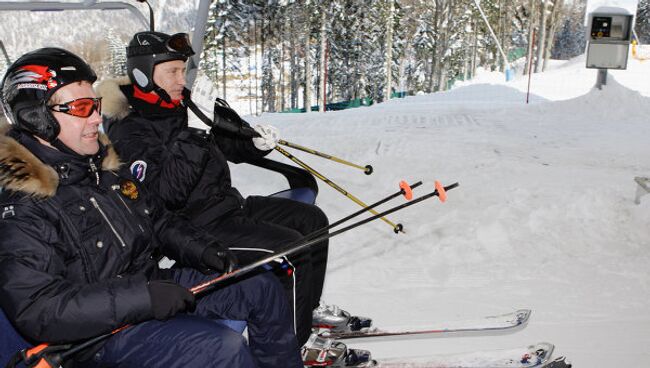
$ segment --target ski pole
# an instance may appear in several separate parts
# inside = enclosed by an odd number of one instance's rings
[[[365,208],[368,207],[365,203],[335,183],[312,168],[308,165],[291,154],[282,148],[276,145],[275,150],[279,152],[300,166],[304,169],[308,171],[313,175],[321,180],[360,206]],[[404,232],[402,224],[396,224],[389,220],[381,216],[381,220],[385,222],[391,226],[396,234],[400,232]],[[378,215],[378,212],[372,209],[366,210],[374,215]]]
[[[193,287],[189,290],[196,295],[210,290],[219,283],[250,272],[259,267],[268,263],[273,262],[276,258],[281,258],[300,251],[325,240],[331,238],[375,220],[380,219],[384,216],[411,206],[438,195],[442,203],[446,200],[446,192],[459,186],[459,184],[455,183],[444,187],[436,180],[436,188],[434,191],[417,198],[411,201],[391,208],[371,217],[364,219],[333,232],[315,238],[298,241],[295,245],[290,244],[283,249],[285,250],[273,254],[228,273],[224,274]]]
[[[327,154],[293,143],[283,140],[279,140],[278,143],[285,146],[303,151],[317,156],[323,158],[339,163],[356,168],[363,170],[366,175],[371,175],[373,172],[373,167],[370,165],[362,166],[342,159],[331,155]]]
[[[399,187],[400,185],[400,191],[390,195],[366,207],[331,224],[326,227],[319,229],[315,231],[310,234],[306,235],[304,239],[309,239],[327,232],[329,230],[345,222],[366,212],[370,209],[375,208],[395,198],[400,196],[404,196],[407,200],[411,200],[413,195],[411,190],[416,188],[422,184],[422,181],[419,181],[410,186],[406,181],[401,181]]]

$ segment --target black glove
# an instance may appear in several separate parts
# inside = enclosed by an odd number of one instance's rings
[[[201,257],[201,261],[204,267],[208,269],[208,272],[225,273],[229,273],[236,269],[237,265],[237,260],[234,254],[229,250],[214,244],[205,249]]]
[[[150,295],[152,307],[152,311],[155,319],[160,320],[165,320],[172,317],[180,312],[189,311],[193,311],[196,305],[196,301],[194,295],[187,289],[172,281],[164,280],[155,280],[149,282],[147,286]]]
[[[236,111],[232,109],[226,101],[216,97],[214,107],[213,127],[236,135],[240,137],[251,138],[260,137],[259,133],[254,130],[249,124],[242,119]]]

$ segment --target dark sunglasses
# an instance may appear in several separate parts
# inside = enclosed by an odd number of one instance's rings
[[[49,106],[50,110],[63,113],[74,116],[86,118],[92,115],[95,110],[101,115],[101,97],[97,98],[88,98],[81,98],[70,101],[65,103]]]

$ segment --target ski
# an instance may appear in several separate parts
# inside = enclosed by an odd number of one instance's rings
[[[562,356],[557,358],[552,361],[548,362],[541,367],[544,368],[572,368],[572,364],[568,361],[567,361],[566,357]]]
[[[491,334],[512,332],[526,325],[531,315],[531,310],[527,309],[522,309],[513,312],[495,316],[490,316],[472,320],[456,321],[447,322],[428,328],[421,328],[421,327],[410,329],[406,328],[396,329],[370,329],[358,331],[333,331],[325,329],[320,333],[321,336],[340,340],[357,339],[362,338],[366,339],[399,338],[408,338],[441,336],[464,334]]]
[[[533,345],[512,349],[497,350],[438,356],[434,357],[405,358],[383,359],[378,360],[375,365],[369,366],[379,368],[534,368],[546,368],[550,360],[554,349],[554,345],[549,343],[538,343]]]

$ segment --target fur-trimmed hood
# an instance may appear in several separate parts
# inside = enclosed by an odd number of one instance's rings
[[[109,119],[122,120],[131,112],[129,100],[120,87],[127,86],[132,84],[128,77],[121,77],[123,78],[105,80],[98,85],[95,89],[99,97],[102,97],[102,115]]]
[[[29,149],[7,134],[12,127],[8,124],[0,121],[0,187],[16,192],[20,192],[30,196],[41,198],[48,198],[55,195],[59,185],[59,174],[50,166],[46,164],[34,155]],[[106,148],[106,155],[102,161],[102,170],[109,171],[117,171],[121,164],[118,156],[107,136],[100,134],[100,140]]]

